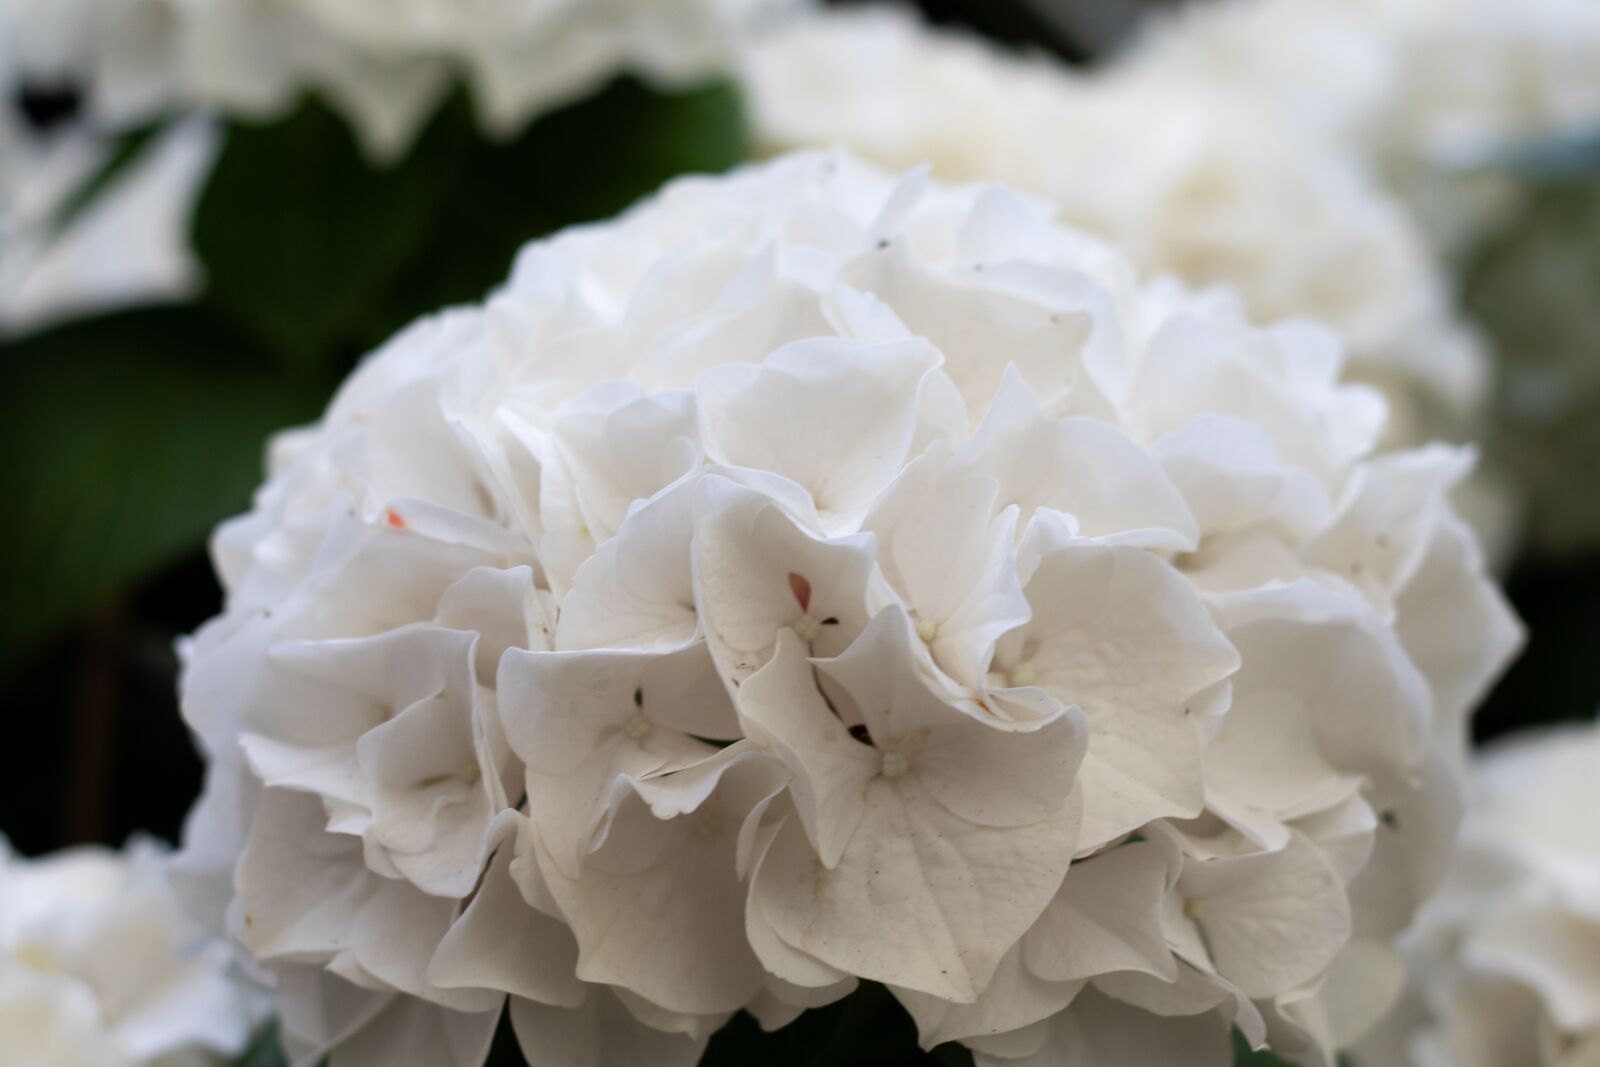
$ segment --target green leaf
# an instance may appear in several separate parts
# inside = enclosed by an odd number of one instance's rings
[[[244,508],[261,475],[263,440],[271,430],[313,416],[327,394],[327,384],[296,384],[277,375],[234,336],[188,309],[163,308],[123,313],[79,323],[0,347],[0,456],[5,456],[2,493],[7,513],[0,531],[0,585],[8,591],[0,631],[0,664],[13,659],[51,631],[202,540],[217,521]]]
[[[249,1046],[240,1058],[235,1061],[234,1067],[287,1067],[287,1058],[278,1039],[278,1028],[275,1021],[269,1021],[257,1033]]]
[[[1600,178],[1583,181],[1543,183],[1532,187],[1521,210],[1477,249],[1466,269],[1464,295],[1468,310],[1488,333],[1495,349],[1497,381],[1494,396],[1494,434],[1489,442],[1490,456],[1507,471],[1528,500],[1530,539],[1535,549],[1555,554],[1600,545],[1600,510],[1593,493],[1595,471],[1600,469],[1600,296]]]
[[[417,155],[397,166],[383,168],[365,157],[345,121],[313,97],[284,119],[262,124],[233,121],[227,128],[224,146],[195,212],[193,244],[205,267],[208,300],[267,346],[289,369],[300,371],[327,365],[340,356],[354,327],[412,257],[420,256],[434,187],[427,159]]]

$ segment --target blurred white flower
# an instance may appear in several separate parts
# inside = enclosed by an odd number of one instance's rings
[[[1600,1054],[1600,840],[1592,821],[1600,803],[1600,725],[1557,726],[1495,744],[1472,770],[1459,854],[1436,899],[1428,904],[1405,943],[1410,985],[1404,1006],[1359,1051],[1362,1063],[1423,1067],[1589,1067]]]
[[[403,149],[458,75],[468,80],[485,127],[497,136],[511,133],[536,115],[583,96],[626,69],[664,86],[715,76],[726,68],[735,39],[776,0],[495,0],[465,4],[439,0],[224,0],[0,0],[0,66],[26,84],[70,87],[83,92],[85,108],[97,123],[115,126],[150,119],[164,109],[200,106],[247,114],[268,114],[287,108],[307,89],[320,91],[346,112],[370,149],[383,156]]]
[[[0,842],[0,1060],[32,1067],[173,1067],[224,1063],[243,1049],[259,1005],[256,994],[232,973],[231,952],[224,943],[204,940],[183,915],[166,881],[163,855],[142,843],[121,854],[100,848],[74,848],[33,861],[14,855]]]
[[[79,196],[107,163],[114,146],[84,130],[72,130],[45,137],[0,134],[0,226],[0,337],[36,329],[70,316],[97,313],[140,302],[183,299],[199,287],[199,267],[189,246],[189,225],[196,198],[219,148],[214,124],[197,117],[172,126],[90,201],[79,205]]]
[[[916,1019],[924,1043],[965,1040],[983,1061],[1121,1063],[1188,1047],[1198,1065],[1227,1062],[1229,1026],[1317,1058],[1366,1027],[1394,993],[1391,944],[1447,857],[1465,716],[1518,637],[1447,497],[1471,459],[1447,447],[1374,456],[1385,406],[1369,388],[1341,384],[1337,335],[1306,323],[1253,327],[1229,294],[1146,281],[1110,246],[1051,221],[1051,207],[1003,188],[892,177],[838,152],[790,156],[722,178],[681,181],[620,218],[532,244],[489,303],[420,321],[366,361],[316,426],[279,437],[255,509],[215,536],[227,607],[185,649],[184,710],[210,760],[206,794],[190,818],[182,866],[192,899],[275,975],[285,1037],[297,1064],[480,1065],[503,1004],[529,1053],[577,1064],[689,1064],[737,1009],[774,1028],[871,980],[887,983]]]
[[[1448,249],[1461,246],[1499,217],[1516,191],[1491,171],[1503,154],[1546,140],[1600,136],[1600,8],[1586,0],[1534,0],[1511,4],[1490,0],[1225,0],[1148,21],[1146,38],[1121,61],[1137,68],[1162,70],[1236,91],[1270,104],[1290,127],[1309,127],[1385,176],[1436,243]]]
[[[871,9],[810,14],[763,36],[743,54],[741,68],[757,140],[771,149],[838,143],[897,168],[928,162],[944,178],[1002,180],[1051,198],[1065,220],[1107,236],[1148,272],[1175,272],[1194,284],[1221,283],[1236,290],[1259,320],[1307,315],[1333,326],[1346,338],[1356,371],[1391,390],[1406,419],[1413,409],[1471,412],[1487,386],[1480,346],[1455,316],[1444,281],[1407,213],[1314,122],[1284,123],[1265,78],[1284,57],[1272,37],[1252,38],[1264,76],[1248,93],[1177,60],[1115,63],[1103,71],[1079,74],[1039,57],[1013,56],[979,41],[925,27],[904,11]],[[1319,36],[1315,44],[1337,60],[1349,51]],[[1339,67],[1346,85],[1371,79]],[[1433,430],[1422,426],[1408,441],[1427,440]]]

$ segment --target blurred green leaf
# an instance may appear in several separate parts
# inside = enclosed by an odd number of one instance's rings
[[[1464,292],[1467,309],[1487,331],[1496,351],[1495,434],[1490,442],[1491,456],[1508,470],[1528,498],[1531,542],[1537,551],[1560,553],[1600,544],[1600,498],[1595,491],[1595,477],[1600,468],[1600,178],[1586,181],[1545,183],[1533,186],[1522,209],[1477,249],[1466,269]]]
[[[293,382],[276,373],[235,336],[188,308],[159,308],[122,313],[53,330],[0,348],[0,454],[5,457],[3,492],[9,513],[0,528],[0,583],[8,592],[0,633],[0,664],[9,661],[64,622],[204,539],[215,522],[243,508],[261,475],[264,439],[271,430],[315,415],[328,386]]]
[[[570,224],[610,216],[680,172],[722,170],[745,158],[744,130],[738,94],[724,83],[665,94],[623,77],[587,99],[540,118],[511,140],[494,141],[480,131],[464,89],[447,99],[404,159],[386,164],[366,158],[343,119],[314,97],[286,118],[267,124],[234,123],[195,217],[194,241],[208,273],[208,300],[261,340],[289,368],[297,371],[345,366],[417,317],[449,304],[480,300],[507,275],[516,250],[525,242]]]
[[[222,151],[197,208],[192,239],[206,271],[207,299],[264,342],[289,368],[300,371],[320,366],[336,354],[352,328],[421,246],[433,189],[428,160],[418,155],[387,169],[366,159],[345,121],[318,100],[309,98],[289,117],[267,124],[230,123]]]
[[[243,1054],[235,1063],[235,1067],[286,1067],[287,1059],[279,1041],[277,1023],[273,1021],[266,1024],[259,1030],[249,1046]]]

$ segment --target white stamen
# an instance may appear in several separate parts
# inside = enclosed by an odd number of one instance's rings
[[[909,768],[908,761],[902,753],[893,751],[883,753],[880,770],[883,776],[889,778],[897,778],[904,775]]]
[[[930,643],[935,640],[938,635],[939,627],[937,622],[929,620],[921,620],[916,625],[916,631],[919,637],[925,642]]]
[[[624,729],[626,736],[631,739],[637,741],[643,739],[651,730],[651,723],[640,715],[634,715],[629,720]]]

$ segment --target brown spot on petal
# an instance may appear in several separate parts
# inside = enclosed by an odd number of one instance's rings
[[[804,576],[791,572],[787,576],[790,589],[803,612],[809,611],[809,607],[811,596],[811,587],[809,582]]]

